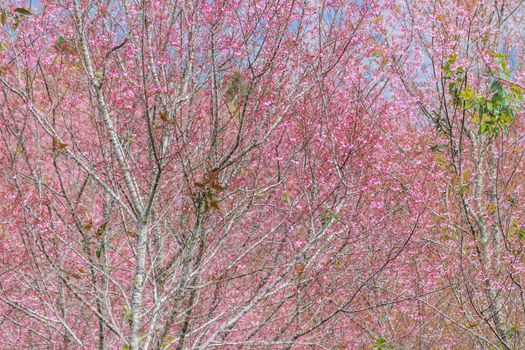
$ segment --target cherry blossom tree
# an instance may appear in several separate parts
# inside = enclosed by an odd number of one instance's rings
[[[421,1],[139,0],[94,0],[8,2],[0,7],[0,139],[0,237],[0,348],[113,349],[419,349],[442,348],[518,349],[523,347],[524,298],[523,281],[523,126],[520,118],[523,88],[523,4],[519,1]]]
[[[523,274],[523,220],[519,202],[522,172],[522,122],[520,118],[523,91],[520,61],[522,57],[523,7],[519,1],[459,1],[450,3],[438,1],[408,2],[391,13],[397,32],[385,41],[384,51],[389,57],[397,77],[392,89],[408,102],[405,107],[415,120],[427,120],[426,132],[417,132],[425,138],[428,157],[433,157],[440,167],[436,181],[439,185],[432,203],[432,229],[424,236],[442,267],[440,286],[447,288],[428,305],[463,335],[454,334],[456,344],[467,344],[471,347],[515,349],[523,347],[522,332],[524,311],[522,282]]]
[[[381,180],[404,170],[389,159],[396,144],[382,134],[394,122],[387,117],[392,104],[382,96],[388,79],[384,70],[368,61],[379,45],[373,38],[374,18],[389,5],[368,2],[308,3],[271,1],[179,2],[46,2],[24,7],[9,6],[4,10],[8,18],[2,41],[7,48],[2,59],[2,111],[4,220],[2,224],[4,252],[1,296],[6,347],[17,343],[70,348],[76,347],[145,349],[192,348],[336,346],[369,341],[348,335],[346,330],[360,331],[350,308],[361,303],[368,288],[399,257],[417,229],[425,203],[410,203],[410,191]]]

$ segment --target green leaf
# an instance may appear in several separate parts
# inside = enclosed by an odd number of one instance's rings
[[[380,337],[379,339],[378,337],[373,345],[373,349],[376,350],[387,350],[392,349],[384,338]]]
[[[68,43],[68,41],[62,36],[61,36],[57,38],[57,45],[64,45]]]
[[[438,154],[435,158],[436,162],[440,165],[446,167],[448,165],[444,157],[442,156],[444,155]]]
[[[486,122],[482,122],[480,125],[480,133],[484,133],[487,132],[489,127],[488,128],[488,123]]]
[[[495,92],[500,91],[502,87],[500,82],[497,80],[493,80],[489,88],[491,92]]]
[[[511,85],[510,88],[514,93],[515,97],[518,101],[519,103],[523,103],[523,98],[522,93],[523,95],[523,89],[515,85]]]
[[[430,148],[431,151],[434,152],[439,152],[441,150],[442,146],[438,144],[434,145],[433,144]]]
[[[56,40],[55,47],[58,50],[66,54],[74,54],[77,52],[75,47],[74,42],[68,39],[63,36],[59,36]]]
[[[330,209],[327,209],[321,213],[320,217],[321,223],[325,226],[329,224],[334,220],[337,220],[338,216],[335,212]]]
[[[133,312],[132,312],[131,308],[126,305],[125,305],[123,309],[122,315],[124,320],[130,322],[132,321]]]
[[[465,101],[472,100],[475,96],[476,94],[474,90],[469,86],[468,86],[463,90],[461,91],[460,95]]]
[[[100,241],[98,244],[98,246],[96,252],[96,256],[99,260],[100,259],[105,248],[105,244],[104,241]]]
[[[18,8],[15,8],[14,12],[20,14],[20,15],[29,16],[33,14],[28,10],[24,8],[20,8],[22,7]]]
[[[517,235],[520,240],[523,240],[521,239],[525,238],[525,230],[522,228],[521,228],[517,230]]]
[[[99,226],[99,227],[96,232],[97,237],[99,237],[99,238],[106,233],[107,229],[108,222],[106,221]]]

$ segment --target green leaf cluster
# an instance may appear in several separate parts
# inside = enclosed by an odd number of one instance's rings
[[[329,208],[325,210],[320,214],[320,220],[323,226],[323,227],[328,225],[333,221],[338,220],[339,218],[338,214]]]
[[[457,58],[457,54],[454,54],[448,57],[443,66],[442,69],[444,73],[444,79],[449,82],[448,85],[448,91],[450,95],[453,99],[453,104],[457,105],[461,102],[459,96],[466,76],[465,71],[463,67],[458,67],[453,70],[451,66],[456,62]]]
[[[443,71],[451,73],[448,77],[451,81],[448,86],[449,88],[449,94],[453,97],[453,102],[456,106],[463,105],[464,109],[472,114],[472,122],[479,124],[479,133],[496,137],[502,132],[508,132],[510,126],[523,101],[523,89],[507,81],[510,71],[507,66],[506,58],[506,54],[494,54],[495,60],[499,63],[498,74],[494,76],[487,92],[483,94],[475,90],[470,86],[461,89],[465,77],[464,70],[457,69],[454,73],[450,69],[450,65],[455,61],[456,57],[452,56],[445,65]]]
[[[518,222],[513,221],[510,228],[508,232],[508,235],[511,236],[516,235],[519,240],[523,240],[525,237],[525,228],[517,223]]]
[[[226,189],[219,183],[218,177],[219,173],[212,170],[205,175],[202,181],[198,181],[194,182],[194,184],[196,191],[191,191],[190,196],[199,210],[201,209],[205,212],[207,212],[211,209],[220,210],[219,205],[219,194]]]
[[[10,9],[6,8],[0,7],[0,26],[16,31],[17,30],[21,20],[25,17],[31,16],[32,14],[30,11],[22,7],[18,7],[11,11]],[[7,43],[0,42],[0,53],[2,53],[3,49],[7,47]]]
[[[388,343],[384,338],[380,337],[379,338],[378,337],[373,345],[372,349],[377,350],[393,350],[394,348],[388,344]]]

